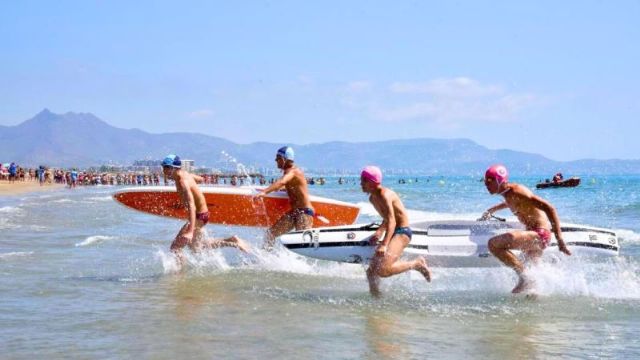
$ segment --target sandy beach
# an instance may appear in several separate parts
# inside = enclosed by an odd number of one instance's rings
[[[23,182],[17,181],[13,183],[9,183],[8,181],[0,181],[0,195],[14,195],[32,192],[43,191],[58,189],[62,188],[65,185],[57,184],[47,184],[42,186],[37,182],[27,181]]]

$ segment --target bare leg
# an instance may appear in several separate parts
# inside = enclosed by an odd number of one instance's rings
[[[542,252],[537,241],[537,234],[532,231],[515,231],[503,234],[491,238],[488,243],[488,246],[491,253],[507,266],[513,269],[519,277],[519,281],[512,290],[512,293],[518,293],[530,288],[534,285],[534,281],[524,274],[524,264],[509,250],[514,249],[520,250],[526,253],[535,254],[541,254]]]
[[[395,235],[389,243],[387,252],[381,262],[381,266],[378,270],[378,275],[382,277],[388,277],[402,273],[411,270],[417,270],[424,276],[427,281],[431,281],[431,273],[424,258],[420,257],[412,261],[399,261],[399,259],[406,246],[409,244],[410,240],[407,235]]]
[[[186,233],[187,228],[189,224],[187,222],[181,229],[172,243],[170,249],[176,257],[177,264],[179,268],[183,267],[185,260],[184,255],[182,249],[187,245],[191,246],[183,235]]]
[[[370,294],[374,297],[379,298],[381,295],[380,289],[379,291],[380,278],[377,274],[377,269],[379,266],[379,260],[375,258],[372,259],[369,267],[366,272],[369,285]]]
[[[375,297],[380,297],[379,285],[380,277],[388,277],[402,273],[411,270],[415,270],[421,273],[429,283],[431,280],[431,272],[427,265],[426,261],[422,256],[412,261],[398,261],[405,247],[409,244],[410,240],[408,236],[404,235],[395,235],[391,240],[387,248],[386,254],[382,257],[377,256],[372,259],[370,266],[367,271],[367,277],[369,281],[370,293]]]
[[[309,229],[313,227],[313,217],[309,215],[305,214],[299,214],[296,216],[294,216],[294,222],[296,231],[297,230],[304,230]]]
[[[263,248],[270,250],[273,246],[277,237],[288,232],[294,228],[294,223],[290,214],[287,213],[280,218],[267,232],[265,242]]]
[[[213,249],[223,247],[234,247],[246,253],[250,250],[250,246],[246,242],[237,236],[235,235],[225,239],[211,239],[207,240],[204,244],[204,248],[209,249]]]

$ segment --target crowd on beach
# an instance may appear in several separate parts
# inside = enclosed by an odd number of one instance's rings
[[[69,187],[83,186],[108,185],[133,186],[152,186],[167,185],[169,179],[165,179],[161,172],[104,172],[88,170],[80,171],[76,168],[68,169],[59,169],[42,166],[34,168],[28,168],[20,166],[14,162],[4,164],[0,163],[0,181],[6,181],[10,183],[19,182],[29,182],[38,181],[40,185],[57,184],[65,185]],[[260,174],[241,175],[233,174],[199,174],[204,185],[225,185],[240,186],[252,184],[261,185],[272,184],[276,179],[272,178],[268,179]],[[327,181],[322,177],[311,177],[307,179],[310,185],[324,185]]]

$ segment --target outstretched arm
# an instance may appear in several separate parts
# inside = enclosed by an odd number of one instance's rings
[[[261,192],[258,196],[263,196],[279,189],[287,185],[294,177],[295,176],[293,171],[291,171],[279,179]]]
[[[507,202],[503,202],[499,204],[492,207],[488,209],[484,212],[479,220],[486,220],[490,219],[490,218],[494,212],[507,208],[508,208]]]

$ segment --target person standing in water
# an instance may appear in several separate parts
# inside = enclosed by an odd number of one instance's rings
[[[479,220],[488,220],[494,212],[504,209],[509,208],[512,212],[525,227],[525,230],[514,230],[491,238],[488,243],[488,247],[491,253],[507,266],[513,269],[519,277],[518,284],[512,289],[512,293],[519,293],[534,287],[535,282],[525,274],[525,265],[515,256],[511,250],[519,250],[524,253],[525,259],[537,262],[545,249],[549,245],[552,231],[555,235],[559,250],[567,255],[571,255],[563,239],[558,216],[556,210],[550,203],[534,194],[526,187],[520,184],[508,183],[508,171],[503,165],[493,165],[486,170],[484,181],[488,192],[493,195],[498,194],[504,197],[504,202],[494,206],[485,211]]]
[[[291,147],[285,146],[277,150],[275,160],[278,168],[283,171],[283,176],[279,179],[263,190],[257,196],[258,198],[263,197],[272,192],[279,190],[284,187],[287,192],[291,209],[278,220],[267,232],[264,247],[268,249],[272,248],[277,237],[294,229],[299,230],[310,229],[313,225],[313,220],[316,214],[309,197],[307,182],[303,171],[294,164],[295,155],[294,151]]]
[[[361,183],[362,191],[369,194],[369,200],[383,220],[379,228],[370,239],[370,243],[376,246],[375,253],[367,270],[367,276],[369,283],[370,293],[376,297],[380,296],[379,283],[381,277],[388,277],[412,270],[420,272],[429,283],[431,279],[431,272],[424,257],[421,256],[412,261],[399,261],[404,250],[411,240],[412,234],[407,213],[398,195],[392,190],[382,186],[382,172],[377,166],[366,166],[361,173]]]
[[[249,247],[243,240],[236,236],[232,236],[225,239],[205,239],[202,230],[209,220],[209,213],[205,197],[196,183],[200,178],[181,169],[181,160],[177,155],[169,154],[162,162],[162,168],[165,176],[174,180],[178,194],[188,213],[188,219],[186,224],[182,227],[172,243],[170,249],[176,255],[180,268],[184,262],[184,257],[181,250],[187,245],[193,252],[197,252],[203,249],[212,249],[222,247],[235,247],[244,252],[248,251]]]

